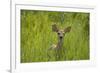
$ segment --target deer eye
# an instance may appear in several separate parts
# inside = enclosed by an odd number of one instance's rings
[[[58,31],[58,36],[60,34]]]

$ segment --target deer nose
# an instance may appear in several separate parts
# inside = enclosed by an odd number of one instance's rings
[[[64,37],[60,36],[61,39]]]

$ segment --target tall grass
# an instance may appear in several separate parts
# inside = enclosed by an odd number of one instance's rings
[[[52,31],[52,23],[57,23],[57,26],[61,27],[59,28],[64,28],[70,26],[71,26],[71,31],[65,35],[63,43],[63,48],[64,50],[62,51],[61,58],[60,57],[59,61],[64,61],[71,60],[69,61],[78,60],[85,60],[89,59],[90,55],[89,57],[89,15],[90,15],[89,13],[73,12],[65,12],[47,11],[43,11],[25,10],[21,10],[21,37],[20,35],[21,41],[20,39],[21,45],[21,53],[20,57],[21,59],[21,63],[32,62],[43,62],[52,61],[56,61],[55,54],[56,53],[52,50],[53,51],[47,51],[47,50],[52,44],[56,44],[58,39],[56,33]],[[49,57],[48,55],[49,53]]]

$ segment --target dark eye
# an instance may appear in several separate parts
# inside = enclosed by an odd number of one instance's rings
[[[60,34],[58,31],[58,36]]]

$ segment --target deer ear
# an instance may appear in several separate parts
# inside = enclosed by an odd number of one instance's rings
[[[65,34],[66,32],[70,32],[71,28],[71,26],[70,26],[64,29]]]
[[[54,32],[58,32],[58,28],[56,24],[54,24],[52,25],[52,29]]]

